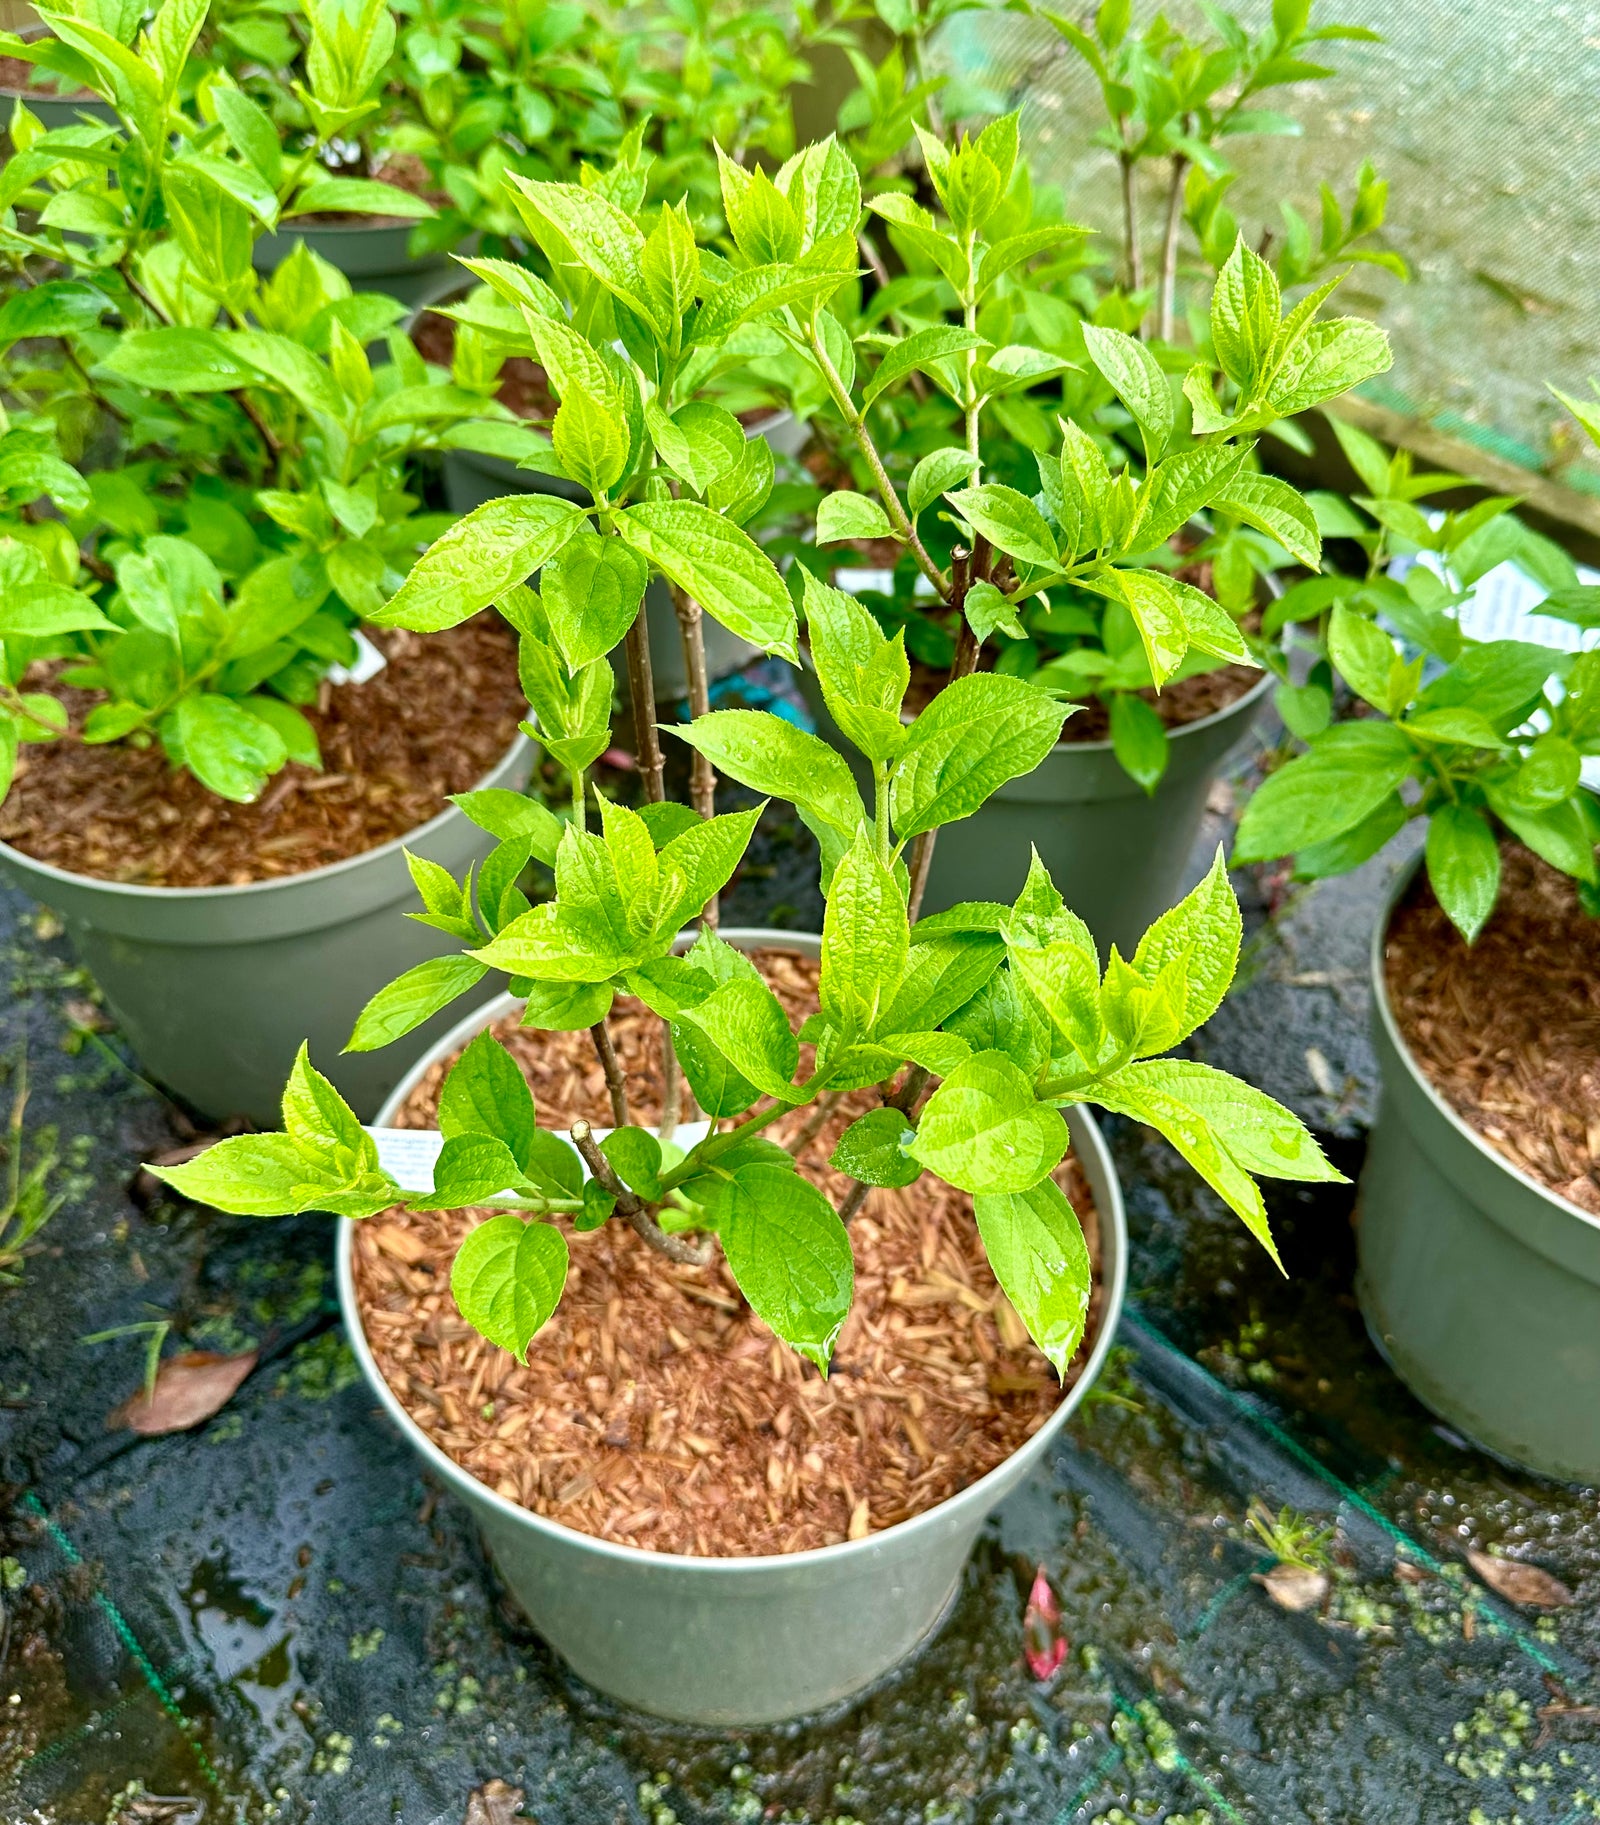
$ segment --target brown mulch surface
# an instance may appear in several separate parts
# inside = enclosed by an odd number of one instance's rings
[[[527,706],[517,678],[516,634],[496,616],[484,615],[449,631],[421,636],[397,630],[373,630],[368,636],[389,655],[387,667],[363,684],[323,685],[319,701],[304,711],[316,730],[324,764],[320,773],[292,762],[271,779],[257,803],[242,806],[216,797],[187,772],[174,770],[158,745],[138,750],[126,743],[87,746],[68,740],[23,747],[14,786],[0,809],[0,838],[29,855],[73,872],[113,881],[177,887],[235,885],[296,874],[353,856],[412,831],[444,809],[447,795],[476,787],[508,751]],[[97,699],[86,692],[64,692],[76,723]]]
[[[745,1307],[725,1266],[677,1267],[654,1254],[620,1221],[572,1240],[571,1266],[561,1306],[531,1346],[525,1368],[463,1323],[447,1290],[451,1258],[480,1213],[389,1213],[356,1229],[356,1283],[367,1337],[390,1385],[425,1432],[460,1465],[506,1497],[577,1530],[649,1550],[725,1557],[806,1550],[885,1528],[938,1504],[1001,1463],[1046,1421],[1060,1400],[1060,1385],[996,1286],[978,1239],[969,1199],[927,1175],[906,1191],[874,1191],[850,1228],[856,1264],[856,1298],[826,1382]],[[542,1125],[564,1129],[575,1116],[610,1122],[603,1082],[588,1034],[533,1033],[506,1021],[495,1028],[532,1083]],[[651,1120],[659,1107],[658,1024],[635,1003],[619,1002],[610,1023],[638,1119]],[[816,964],[771,950],[758,961],[795,1021],[815,1007]],[[838,1199],[849,1183],[823,1165],[843,1127],[877,1099],[869,1090],[846,1099],[806,1154],[807,1175]],[[1081,1218],[1098,1268],[1098,1225],[1088,1186],[1070,1155],[1059,1177]],[[412,1094],[401,1125],[431,1127],[444,1067],[436,1066]],[[1095,1337],[1102,1308],[1096,1289],[1087,1336]]]
[[[1432,1084],[1463,1119],[1512,1164],[1586,1212],[1600,1216],[1600,922],[1584,913],[1571,880],[1514,842],[1502,845],[1503,892],[1488,925],[1470,949],[1450,925],[1423,876],[1394,913],[1385,945],[1385,976],[1391,1006],[1408,1049]]]

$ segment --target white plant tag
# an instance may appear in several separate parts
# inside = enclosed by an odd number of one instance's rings
[[[387,657],[358,629],[353,633],[358,655],[350,667],[331,665],[326,675],[330,682],[337,685],[365,683],[386,667]]]
[[[435,1168],[445,1139],[436,1129],[401,1129],[370,1126],[365,1130],[377,1146],[380,1167],[409,1191],[432,1192]],[[682,1152],[686,1152],[708,1134],[711,1125],[706,1120],[678,1125],[672,1143]],[[598,1140],[603,1140],[613,1131],[609,1128],[595,1127],[593,1133]],[[585,1165],[584,1177],[590,1176]]]

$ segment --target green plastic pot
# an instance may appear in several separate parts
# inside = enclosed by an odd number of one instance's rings
[[[579,484],[519,467],[505,458],[464,450],[451,450],[443,458],[443,480],[447,504],[452,513],[462,516],[492,499],[520,493],[550,493],[587,506],[591,497]],[[687,673],[683,659],[679,626],[667,586],[657,578],[647,587],[646,608],[655,691],[659,702],[677,701],[687,696]],[[734,673],[760,655],[760,649],[732,633],[708,615],[702,621],[708,676],[713,681]],[[810,434],[807,427],[787,412],[780,412],[751,430],[750,435],[762,435],[777,454],[796,454]]]
[[[415,222],[407,220],[397,222],[380,218],[372,222],[298,227],[291,221],[276,232],[262,235],[254,242],[253,265],[262,274],[273,272],[302,242],[347,277],[356,291],[381,291],[409,306],[418,307],[437,300],[459,284],[461,270],[444,250],[413,256],[406,250]]]
[[[67,872],[0,842],[0,867],[31,897],[55,910],[147,1075],[209,1119],[242,1114],[261,1126],[276,1127],[282,1090],[301,1040],[309,1040],[313,1058],[362,1116],[374,1113],[415,1058],[449,1026],[453,1015],[439,1015],[400,1042],[371,1053],[340,1055],[362,1005],[393,977],[425,959],[459,951],[459,942],[403,916],[416,902],[403,850],[435,860],[458,875],[493,847],[492,838],[451,805],[406,837],[303,874],[241,886],[174,888],[121,884]],[[519,789],[529,778],[533,749],[521,738],[481,784]]]
[[[1600,1484],[1600,1220],[1530,1178],[1485,1142],[1435,1090],[1406,1048],[1387,998],[1383,956],[1390,916],[1415,875],[1416,864],[1402,873],[1375,936],[1372,952],[1373,1031],[1382,1077],[1381,1101],[1359,1187],[1357,1293],[1373,1342],[1419,1399],[1465,1436],[1514,1464],[1570,1481]]]
[[[1089,1114],[1069,1112],[1073,1145],[1093,1191],[1099,1216],[1104,1299],[1101,1325],[1083,1373],[1048,1421],[1008,1460],[947,1501],[910,1520],[858,1541],[787,1555],[729,1558],[661,1554],[603,1541],[523,1509],[471,1476],[423,1434],[385,1382],[366,1343],[354,1291],[352,1225],[343,1224],[337,1245],[338,1285],[348,1336],[364,1373],[386,1412],[427,1465],[475,1514],[501,1576],[540,1634],[592,1687],[640,1710],[693,1724],[741,1728],[791,1719],[850,1699],[890,1672],[936,1629],[954,1598],[966,1560],[988,1515],[1017,1485],[1046,1462],[1110,1351],[1124,1297],[1127,1247],[1124,1211],[1114,1166]],[[395,1092],[379,1121],[391,1122],[427,1067],[461,1049],[480,1028],[520,1005],[507,996],[459,1024]],[[721,935],[744,949],[772,946],[817,956],[819,939],[787,932],[730,929]]]
[[[1102,951],[1114,942],[1128,956],[1150,923],[1178,900],[1212,786],[1227,755],[1245,739],[1267,701],[1275,680],[1266,672],[1247,694],[1209,717],[1169,730],[1169,765],[1154,794],[1147,794],[1120,765],[1109,741],[1058,744],[1034,772],[1005,784],[973,817],[940,828],[922,909],[929,914],[966,900],[1013,901],[1026,879],[1031,846],[1036,849],[1069,906],[1085,920]],[[844,753],[870,791],[859,755],[836,728],[809,665],[802,672],[804,692],[821,734]]]
[[[35,115],[47,131],[84,124],[85,115],[96,124],[117,125],[119,118],[111,104],[97,97],[63,98],[44,91],[0,88],[0,123],[9,124],[18,101]]]

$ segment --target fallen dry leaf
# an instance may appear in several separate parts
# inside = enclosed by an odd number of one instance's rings
[[[205,1351],[189,1351],[167,1359],[160,1364],[151,1396],[147,1399],[143,1388],[120,1406],[108,1417],[108,1429],[125,1427],[143,1435],[154,1436],[190,1429],[221,1410],[257,1364],[257,1352],[231,1356]]]
[[[463,1825],[518,1825],[519,1821],[532,1825],[520,1811],[525,1792],[499,1779],[492,1779],[469,1796]]]
[[[1516,1604],[1545,1609],[1562,1608],[1574,1603],[1574,1593],[1564,1583],[1539,1567],[1522,1562],[1496,1557],[1469,1547],[1465,1554],[1474,1572],[1497,1594]]]
[[[1265,1574],[1256,1574],[1256,1580],[1279,1607],[1294,1613],[1300,1613],[1319,1606],[1328,1594],[1329,1580],[1326,1574],[1311,1568],[1280,1563]]]

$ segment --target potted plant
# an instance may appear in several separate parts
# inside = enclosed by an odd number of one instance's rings
[[[1501,497],[1459,513],[1428,513],[1417,503],[1457,477],[1424,475],[1346,426],[1340,436],[1367,489],[1353,522],[1372,556],[1367,577],[1326,579],[1324,601],[1301,604],[1325,623],[1330,665],[1359,701],[1353,719],[1331,721],[1328,672],[1306,683],[1293,703],[1307,751],[1268,777],[1249,802],[1238,830],[1236,862],[1292,855],[1301,878],[1339,874],[1375,855],[1414,818],[1427,824],[1422,859],[1401,871],[1372,944],[1373,1024],[1384,1088],[1359,1192],[1360,1301],[1375,1342],[1420,1397],[1461,1431],[1510,1460],[1581,1482],[1600,1477],[1600,1424],[1586,1395],[1600,1369],[1600,1132],[1594,1121],[1596,893],[1600,803],[1582,777],[1585,759],[1600,753],[1600,653],[1465,636],[1456,615],[1476,579],[1510,556],[1532,569],[1553,591],[1538,612],[1583,629],[1600,624],[1600,590],[1578,583],[1569,559],[1519,525]],[[1393,556],[1417,557],[1401,578],[1391,574]]]
[[[508,974],[516,998],[491,1032],[474,1016],[410,1088],[407,1114],[438,1119],[438,1140],[367,1132],[303,1054],[285,1093],[285,1132],[224,1141],[165,1177],[188,1196],[253,1215],[316,1208],[372,1219],[405,1275],[380,1288],[342,1242],[345,1313],[384,1401],[442,1414],[427,1455],[474,1506],[510,1585],[555,1646],[601,1689],[660,1713],[715,1723],[770,1721],[846,1697],[885,1671],[938,1621],[985,1510],[1047,1449],[1068,1408],[1046,1395],[1026,1442],[995,1459],[977,1445],[913,1486],[904,1459],[846,1490],[827,1467],[852,1406],[823,1381],[837,1348],[907,1403],[894,1435],[916,1453],[929,1394],[892,1352],[906,1337],[885,1236],[964,1236],[989,1262],[962,1311],[1006,1309],[1063,1377],[1081,1349],[1095,1294],[1089,1249],[1058,1170],[1074,1135],[1101,1205],[1100,1349],[1114,1320],[1122,1261],[1115,1191],[1080,1105],[1094,1102],[1156,1125],[1271,1248],[1255,1173],[1313,1179],[1334,1176],[1301,1124],[1264,1096],[1202,1064],[1162,1057],[1218,1005],[1238,956],[1240,916],[1221,864],[1125,958],[1099,951],[1036,857],[1014,904],[970,903],[924,918],[918,907],[934,837],[1050,752],[1067,707],[1031,680],[961,671],[905,725],[906,655],[850,597],[810,578],[803,587],[812,651],[837,715],[873,758],[871,807],[833,749],[774,714],[700,709],[681,738],[736,777],[788,800],[821,837],[827,908],[821,935],[754,958],[716,931],[716,902],[760,815],[665,803],[646,745],[638,808],[599,799],[596,829],[586,764],[606,741],[604,653],[625,632],[639,726],[650,728],[644,592],[651,576],[793,659],[797,629],[783,577],[739,526],[764,482],[750,444],[678,385],[743,319],[767,321],[816,362],[856,417],[861,393],[842,374],[824,303],[853,274],[860,190],[853,166],[832,142],[810,149],[777,181],[728,178],[728,220],[747,255],[765,223],[781,256],[731,272],[699,256],[684,215],[664,209],[644,227],[599,190],[544,183],[524,192],[585,269],[572,316],[528,295],[527,340],[560,394],[552,442],[593,505],[528,495],[485,505],[429,548],[383,613],[389,624],[436,628],[496,603],[518,629],[541,737],[573,777],[552,902],[530,910],[434,874],[422,884],[431,916],[460,930],[471,967]],[[542,1376],[537,1338],[569,1286],[600,1293],[605,1341],[585,1325],[547,1367],[591,1381],[597,1457],[575,1452],[571,1392],[507,1417],[484,1401],[491,1354],[470,1342],[468,1380],[422,1401],[384,1340],[420,1332],[416,1300],[453,1252],[449,1279],[465,1330],[510,1353],[504,1375]],[[1016,142],[1003,129],[937,152],[954,249],[973,246],[962,200],[1004,188]],[[1216,604],[1164,580],[1136,598],[1166,674],[1195,639],[1232,636]],[[575,1509],[638,1450],[655,1453],[680,1425],[687,1495]],[[439,1007],[430,983],[413,974],[374,997],[351,1044],[378,1045]],[[952,509],[992,524],[1002,544],[1067,537],[1064,522],[1018,517],[965,472],[950,481]],[[986,1330],[952,1367],[976,1414],[1013,1381]],[[972,554],[957,588],[962,609],[992,614],[999,561]],[[471,1474],[473,1414],[507,1428],[493,1484]],[[683,1352],[701,1394],[664,1402],[656,1371]],[[658,1293],[721,1316],[651,1333]],[[566,1137],[541,1126],[524,1068],[534,1072]],[[1011,587],[1057,568],[1021,549]],[[636,1120],[648,1073],[659,1091],[660,1123]],[[846,1329],[859,1288],[874,1342]],[[801,1160],[826,1131],[829,1167]]]
[[[59,910],[149,1072],[208,1114],[271,1116],[279,1069],[311,1023],[341,1037],[350,1013],[396,965],[438,956],[446,937],[384,916],[410,893],[404,842],[442,867],[485,855],[490,839],[447,795],[520,783],[528,764],[510,637],[488,623],[429,645],[356,635],[442,524],[411,491],[419,455],[484,406],[435,382],[401,336],[375,366],[363,350],[401,311],[393,301],[362,295],[303,248],[264,282],[251,265],[255,216],[234,194],[251,186],[246,165],[193,145],[207,135],[176,98],[186,45],[160,17],[140,47],[138,86],[89,28],[72,25],[130,90],[127,133],[80,126],[37,134],[5,165],[0,375],[12,413],[4,474],[6,595],[0,610],[0,757],[10,796],[0,814],[0,861],[28,890]],[[357,1060],[337,1069],[350,1095],[370,1114],[404,1066]]]
[[[963,461],[969,389],[987,402],[991,441],[981,451],[987,475],[1032,498],[1043,466],[1053,464],[1058,420],[1071,420],[1075,442],[1131,477],[1161,458],[1233,438],[1242,448],[1239,466],[1188,498],[1189,519],[1140,536],[1130,558],[1147,571],[1164,568],[1213,595],[1238,624],[1256,664],[1282,669],[1258,623],[1277,573],[1306,562],[1315,542],[1279,516],[1235,512],[1241,498],[1281,487],[1260,474],[1259,436],[1301,437],[1287,421],[1322,383],[1337,392],[1382,370],[1390,359],[1381,333],[1353,319],[1312,338],[1339,337],[1341,367],[1280,391],[1278,406],[1261,411],[1271,384],[1229,331],[1230,291],[1246,272],[1237,223],[1226,208],[1225,141],[1266,121],[1250,100],[1303,63],[1309,24],[1291,8],[1255,39],[1222,14],[1212,36],[1190,41],[1161,20],[1131,35],[1124,8],[1097,14],[1096,38],[1056,19],[1057,28],[1094,64],[1128,168],[1177,157],[1155,335],[1136,210],[1121,236],[1132,270],[1107,276],[1088,236],[1061,221],[1058,198],[1034,190],[1020,166],[1005,196],[991,199],[982,230],[986,244],[1028,251],[963,276],[943,268],[925,238],[932,217],[901,185],[870,202],[877,219],[862,244],[876,274],[854,314],[833,305],[858,348],[918,339],[927,360],[916,385],[869,396],[865,422],[891,483],[923,509],[940,474]],[[1093,698],[1044,767],[1009,786],[938,855],[929,889],[931,907],[959,898],[994,853],[1030,836],[1057,873],[1074,862],[1073,903],[1099,938],[1129,944],[1180,887],[1217,770],[1264,705],[1272,685],[1236,655],[1196,651],[1160,690],[1123,604],[1066,579],[990,632],[982,662]],[[878,508],[855,510],[856,491],[879,493],[852,427],[825,396],[810,407],[824,486],[846,489],[823,516],[825,551],[799,557],[816,568],[883,567],[851,579],[887,631],[904,626],[920,692],[951,661],[960,633],[948,606],[904,548],[883,539]],[[1382,222],[1383,185],[1364,171],[1348,219],[1329,193],[1321,241],[1312,246],[1292,209],[1273,257],[1272,297],[1323,278],[1328,268],[1360,257],[1392,261],[1359,245]],[[1174,294],[1186,224],[1195,244],[1191,263],[1216,280],[1211,313],[1188,312],[1193,349],[1174,348]],[[1196,358],[1222,371],[1225,392],[1255,387],[1254,411],[1189,424]],[[939,568],[971,530],[929,514],[918,531]],[[1302,304],[1313,315],[1332,287],[1325,283]],[[819,728],[831,729],[826,705],[811,691]]]

